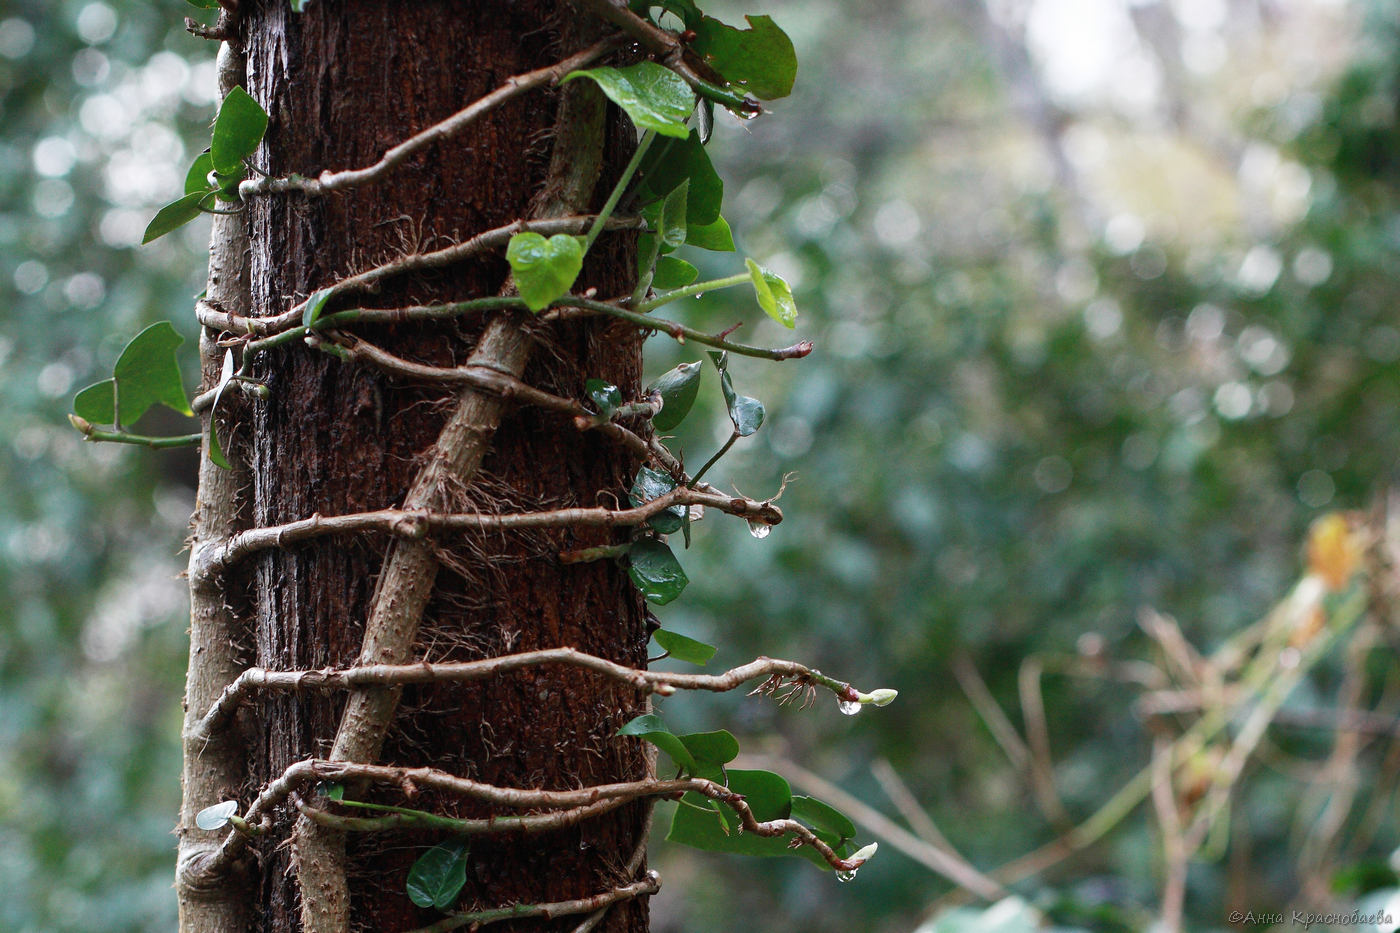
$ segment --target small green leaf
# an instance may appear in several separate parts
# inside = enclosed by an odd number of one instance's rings
[[[656,231],[661,237],[664,253],[678,248],[686,242],[686,232],[689,188],[689,179],[685,179],[663,199]]]
[[[652,286],[659,290],[665,290],[683,287],[692,283],[698,279],[699,271],[695,266],[683,260],[674,257],[666,256],[658,259],[653,278]]]
[[[184,190],[187,196],[197,192],[208,193],[211,189],[208,178],[213,171],[212,155],[207,149],[196,158],[187,173]]]
[[[647,600],[658,605],[667,604],[679,596],[689,582],[683,569],[666,544],[654,538],[644,538],[635,542],[629,552],[629,574]]]
[[[308,298],[304,306],[302,317],[302,326],[311,327],[319,318],[328,300],[333,292],[333,288],[328,287],[316,291]]]
[[[345,788],[343,784],[335,783],[318,785],[318,791],[320,795],[332,800],[339,801],[343,801]]]
[[[781,277],[770,271],[761,267],[750,258],[745,261],[760,306],[770,317],[789,328],[794,328],[797,316],[797,311],[790,288]]]
[[[628,497],[634,507],[639,507],[676,489],[676,483],[668,474],[653,470],[645,465],[640,467]],[[648,524],[659,533],[666,534],[672,533],[680,528],[685,515],[685,505],[674,505],[648,519]]]
[[[661,135],[683,139],[690,132],[684,123],[694,107],[695,97],[686,81],[670,69],[651,61],[645,61],[624,68],[604,67],[572,72],[561,83],[585,76],[596,82],[606,95],[626,112],[638,129],[654,131]]]
[[[693,361],[678,366],[659,377],[648,390],[647,395],[654,391],[661,393],[663,407],[652,419],[653,428],[660,432],[670,431],[679,425],[690,411],[698,393],[702,365],[700,361]]]
[[[710,224],[689,224],[687,232],[687,245],[709,250],[731,252],[736,251],[731,229],[723,217],[718,217]]]
[[[655,714],[645,714],[635,718],[619,729],[617,735],[638,737],[655,745],[669,756],[685,773],[694,773],[697,767],[697,762],[680,738],[673,734],[660,717]]]
[[[95,424],[110,425],[115,423],[115,380],[107,379],[89,386],[78,392],[73,401],[74,411],[77,415]]]
[[[750,436],[760,428],[766,415],[763,404],[755,398],[737,395],[733,387],[731,378],[727,368],[728,360],[727,352],[717,352],[711,351],[709,355],[720,373],[721,390],[726,403],[728,414],[738,435],[742,437]]]
[[[741,86],[760,99],[769,100],[784,97],[791,93],[797,70],[797,56],[791,40],[768,16],[745,16],[751,29],[741,30],[705,15],[695,26],[687,25],[698,33],[690,46],[728,81]]]
[[[617,386],[608,383],[600,379],[588,379],[585,384],[585,393],[597,408],[599,417],[605,421],[610,420],[612,416],[623,403],[622,395]]]
[[[517,289],[531,311],[538,312],[569,291],[581,271],[584,252],[578,237],[559,234],[546,239],[538,233],[526,232],[514,235],[509,242],[506,255],[513,272]]]
[[[198,812],[195,818],[196,826],[200,829],[208,831],[218,830],[229,823],[229,818],[238,812],[238,800],[226,800],[205,808]]]
[[[669,630],[657,629],[651,635],[657,643],[670,657],[683,662],[705,666],[718,650],[713,646]]]
[[[853,822],[844,814],[824,802],[810,796],[793,796],[792,802],[791,816],[809,825],[828,842],[833,845],[854,838],[857,831]]]
[[[654,144],[648,151],[639,169],[639,193],[644,202],[663,198],[672,192],[684,181],[689,181],[687,196],[687,226],[713,224],[720,216],[724,187],[722,180],[714,168],[698,133],[692,131],[684,139]]]
[[[235,86],[226,96],[220,107],[213,130],[210,151],[213,170],[222,175],[230,175],[242,170],[244,160],[255,152],[267,128],[269,116],[256,101],[240,86]]]
[[[145,229],[142,246],[198,217],[201,213],[200,202],[212,194],[208,189],[189,194],[161,208]]]
[[[746,396],[736,396],[728,411],[736,431],[740,437],[746,437],[755,433],[761,426],[765,417],[765,409],[763,403],[757,399]]]
[[[423,853],[414,863],[408,875],[406,888],[410,900],[419,907],[432,907],[446,912],[452,906],[465,883],[468,845],[465,840],[451,840],[437,845]]]
[[[736,738],[725,729],[710,732],[679,735],[679,739],[697,762],[715,766],[721,766],[735,759],[739,753],[739,744]]]

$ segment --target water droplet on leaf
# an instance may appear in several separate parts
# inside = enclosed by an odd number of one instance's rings
[[[750,535],[757,539],[764,539],[771,533],[771,525],[757,520],[750,520],[748,523]]]
[[[845,700],[838,700],[838,707],[841,713],[849,716],[855,715],[861,711],[862,705],[857,701]]]
[[[843,883],[853,881],[856,876],[856,870],[852,870],[848,871],[838,871],[835,873],[838,881]]]

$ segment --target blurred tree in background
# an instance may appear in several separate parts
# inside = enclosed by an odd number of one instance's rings
[[[683,555],[693,598],[663,611],[665,625],[701,637],[724,632],[722,665],[774,647],[854,680],[900,688],[901,702],[848,734],[831,720],[719,697],[685,711],[758,739],[883,812],[900,813],[905,786],[967,860],[989,871],[1060,834],[966,695],[980,676],[1015,728],[1031,733],[1039,695],[1054,761],[1053,786],[1069,821],[1083,820],[1148,763],[1154,747],[1133,687],[1060,674],[1105,659],[1155,659],[1138,610],[1170,613],[1190,642],[1207,651],[1268,613],[1298,578],[1305,528],[1326,509],[1365,509],[1387,488],[1400,438],[1400,322],[1394,314],[1400,233],[1400,24],[1392,5],[1293,0],[897,0],[872,7],[839,0],[790,0],[770,10],[796,42],[803,71],[780,120],[719,124],[715,149],[742,247],[791,280],[818,352],[798,366],[740,366],[773,418],[710,479],[766,496],[795,470],[782,502],[789,519],[765,541],[725,528]],[[191,506],[192,456],[85,446],[62,420],[73,391],[105,374],[128,336],[158,318],[181,320],[203,278],[204,225],[136,249],[150,213],[177,188],[213,101],[212,46],[183,34],[183,3],[7,2],[0,6],[0,297],[4,310],[0,557],[0,864],[9,883],[0,930],[169,929],[185,607],[175,553]],[[1376,737],[1353,754],[1337,785],[1354,789],[1320,878],[1299,877],[1299,863],[1329,812],[1333,731],[1277,727],[1240,785],[1223,846],[1189,872],[1186,928],[1224,929],[1229,908],[1276,911],[1348,877],[1336,903],[1394,883],[1396,740]],[[948,883],[893,851],[846,886],[799,864],[777,865],[756,885],[755,866],[661,847],[669,887],[652,903],[656,930],[739,929],[758,916],[768,930],[913,930]],[[1162,900],[1163,859],[1152,806],[1139,806],[1099,843],[1015,889],[1069,928],[1146,929]],[[1328,708],[1347,684],[1358,707],[1395,709],[1394,629],[1372,646],[1321,661],[1288,702],[1295,713]],[[718,294],[695,301],[690,320],[715,330],[757,316]],[[650,373],[694,355],[658,341]],[[681,446],[706,451],[705,419],[692,418]],[[726,1],[713,11],[732,21],[747,10]],[[717,408],[711,433],[729,435]]]

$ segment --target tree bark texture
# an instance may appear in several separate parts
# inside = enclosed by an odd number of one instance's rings
[[[296,15],[285,0],[264,0],[247,10],[243,30],[249,91],[272,116],[258,166],[277,175],[358,167],[518,74],[558,61],[596,35],[571,7],[551,0],[436,2],[316,0]],[[432,250],[531,214],[549,170],[560,91],[546,90],[520,96],[452,140],[432,147],[377,183],[319,198],[283,194],[254,198],[249,217],[252,314],[274,315],[342,277],[411,253]],[[268,354],[254,370],[272,396],[256,409],[249,441],[252,523],[259,525],[401,505],[458,399],[452,388],[399,382],[296,344]],[[484,683],[405,687],[379,757],[389,763],[434,766],[503,786],[562,788],[645,777],[647,764],[636,743],[614,739],[615,730],[643,709],[637,692],[562,668],[538,668]],[[462,661],[533,648],[572,646],[634,666],[646,665],[645,606],[623,571],[611,562],[561,566],[558,551],[614,541],[616,532],[582,528],[514,534],[443,535],[433,542],[439,567],[411,658]],[[379,536],[337,538],[264,553],[240,569],[253,613],[252,664],[284,670],[355,664],[389,541]],[[632,456],[556,415],[506,405],[484,461],[469,482],[447,489],[438,509],[515,511],[622,503],[638,464]],[[532,838],[477,837],[460,909],[580,898],[632,880],[621,869],[639,841],[642,809],[633,805],[581,825]],[[600,321],[545,325],[520,318],[533,344],[524,380],[559,395],[582,398],[585,379],[604,378],[635,398],[640,378],[640,339],[635,329]],[[347,841],[350,930],[397,931],[425,925],[441,915],[414,907],[404,892],[408,867],[440,834],[352,834]],[[254,719],[246,797],[297,759],[330,754],[347,698],[294,695],[261,697]],[[500,254],[423,275],[394,278],[378,292],[338,304],[386,307],[500,294],[510,271]],[[487,322],[468,318],[454,323],[385,327],[361,334],[401,356],[443,367],[467,362]],[[300,906],[291,853],[279,834],[262,847],[254,925],[269,932],[300,929]],[[606,233],[591,252],[579,285],[615,296],[632,288],[635,260],[630,237]],[[632,134],[609,107],[602,172],[589,209],[599,208],[633,146]],[[469,817],[490,815],[475,804],[374,790],[369,799]],[[645,930],[644,901],[615,905],[600,930]],[[565,930],[579,918],[502,924],[502,930]]]

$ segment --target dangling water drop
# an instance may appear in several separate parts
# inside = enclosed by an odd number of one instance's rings
[[[856,701],[840,699],[838,702],[838,707],[841,713],[850,716],[855,715],[860,712],[863,705]]]
[[[699,299],[703,298],[704,293],[702,292],[697,292],[693,297],[698,300]]]
[[[750,534],[757,539],[764,539],[770,534],[772,526],[764,522],[756,520],[749,520],[748,525]]]
[[[856,870],[852,870],[848,871],[838,871],[835,873],[838,881],[843,883],[853,881],[856,876]]]

